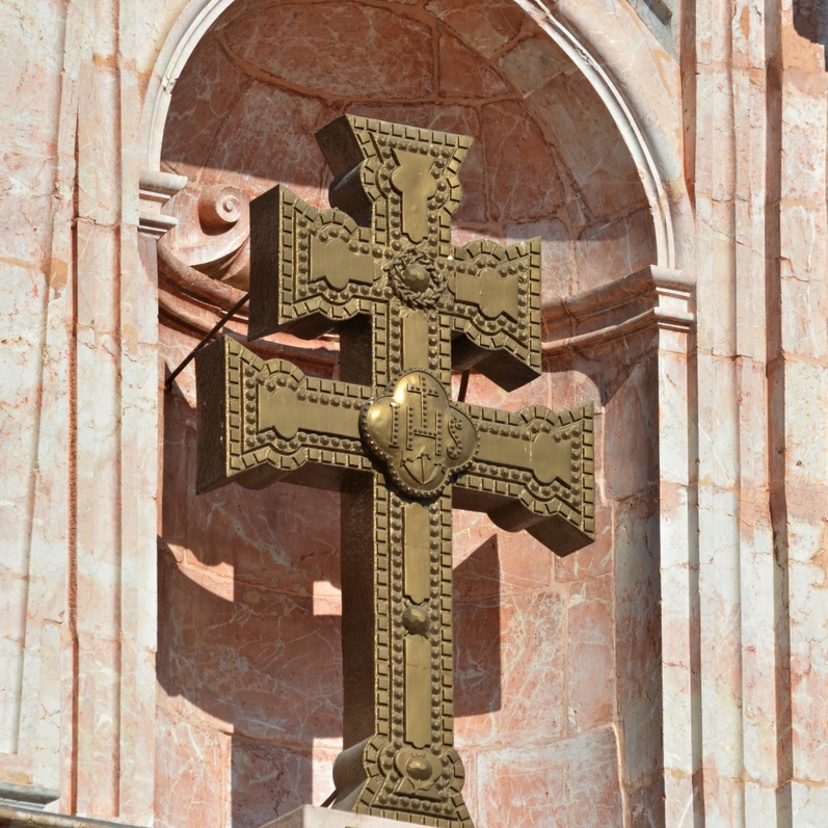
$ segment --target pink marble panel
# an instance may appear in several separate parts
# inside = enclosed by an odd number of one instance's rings
[[[171,417],[179,427],[185,427],[193,430],[196,426],[195,401],[196,397],[195,366],[191,363],[177,376],[173,388],[165,394],[163,401],[165,412],[165,420]],[[197,344],[191,335],[162,324],[159,328],[159,366],[161,375],[164,379],[177,368]],[[166,438],[167,427],[165,422],[162,427]]]
[[[638,494],[654,484],[658,478],[658,455],[657,451],[658,419],[654,365],[655,356],[651,354],[642,356],[620,376],[615,381],[623,384],[607,389],[608,395],[604,409],[605,456],[612,459],[611,465],[607,462],[606,495],[610,498],[620,499]],[[640,337],[645,341],[650,336],[645,334]]]
[[[487,63],[476,53],[464,45],[459,39],[449,32],[443,30],[439,37],[439,82],[440,94],[446,98],[474,99],[501,96],[509,93],[510,89],[498,72]]]
[[[505,101],[484,106],[482,112],[483,137],[486,149],[488,179],[490,190],[490,210],[497,219],[526,220],[549,215],[563,204],[563,188],[558,176],[555,160],[538,126],[526,116],[525,110],[517,102]]]
[[[563,598],[555,592],[539,592],[527,594],[495,596],[455,607],[456,675],[458,697],[465,696],[464,704],[476,712],[456,721],[458,746],[509,744],[542,744],[562,734],[565,727],[564,637],[566,609]],[[497,647],[496,632],[499,628],[500,670],[493,670],[497,662],[491,647]],[[492,685],[500,671],[500,707],[492,710],[498,698],[497,688]]]
[[[791,498],[788,525],[788,590],[790,611],[790,676],[793,770],[796,777],[804,782],[825,785],[828,778],[828,723],[825,689],[828,684],[828,667],[825,656],[825,637],[828,626],[828,525],[823,517],[828,496],[825,486],[799,489],[793,486],[788,490]]]
[[[526,19],[524,13],[511,0],[486,0],[482,3],[471,4],[464,0],[429,0],[426,4],[426,10],[451,27],[460,38],[472,49],[485,57],[492,57],[519,34]]]
[[[825,168],[821,161],[824,150],[820,143],[814,140],[813,128],[826,123],[826,102],[825,98],[826,84],[824,72],[816,73],[803,83],[794,77],[794,73],[789,73],[784,82],[785,114],[782,130],[780,173],[783,184],[782,197],[798,202],[804,202],[814,205],[824,204],[825,194]],[[784,223],[780,230],[784,233]]]
[[[453,536],[455,568],[455,600],[471,601],[478,597],[488,597],[493,589],[504,593],[551,587],[554,570],[554,554],[526,533],[510,533],[497,529],[486,514],[456,510],[454,514],[455,532]]]
[[[203,828],[223,828],[227,823],[227,801],[230,788],[228,771],[231,737],[225,733],[218,732],[166,710],[162,694],[157,712],[157,727],[155,765],[156,791],[155,824],[164,828],[180,828],[184,826],[199,826]]]
[[[455,646],[455,701],[454,710],[456,721],[474,716],[484,717],[496,714],[502,707],[503,668],[501,654],[501,584],[498,578],[500,567],[497,538],[493,536],[480,545],[454,569],[453,599]]]
[[[785,248],[788,253],[780,262],[779,303],[785,307],[795,306],[807,290],[809,310],[781,314],[782,337],[786,350],[824,361],[828,358],[828,341],[825,330],[814,324],[814,317],[828,317],[828,288],[822,275],[825,267],[823,231],[819,229],[819,211],[797,203],[786,210]]]
[[[568,720],[570,732],[579,732],[611,723],[615,709],[615,675],[614,585],[611,577],[606,576],[573,586],[569,596],[567,618],[568,641],[567,670]]]
[[[660,776],[639,787],[628,789],[628,802],[633,825],[643,828],[658,828],[665,825],[680,825],[682,820],[687,818],[686,814],[692,814],[698,824],[703,818],[698,809],[698,801],[694,810],[692,801],[688,806],[688,800],[686,796],[676,797],[665,796],[665,780]],[[667,802],[671,809],[669,814],[665,813]]]
[[[121,644],[120,667],[122,676],[128,676],[130,680],[121,682],[120,715],[121,740],[120,745],[118,790],[120,815],[137,825],[146,819],[146,813],[153,813],[152,802],[148,800],[155,786],[155,773],[152,760],[156,747],[156,729],[157,691],[156,656],[157,636],[153,635],[152,646],[137,645],[130,641]],[[142,596],[145,610],[149,610],[152,602],[146,591]],[[129,618],[125,629],[134,630],[137,626]]]
[[[462,756],[462,760],[465,774],[465,778],[463,792],[463,797],[475,826],[480,826],[480,798],[477,793],[478,789],[477,779],[479,774],[477,764],[478,755],[471,751],[465,751]]]
[[[337,751],[315,749],[312,743],[301,746],[288,747],[257,740],[251,740],[235,737],[233,741],[231,809],[233,828],[256,828],[305,804],[321,804],[333,790],[331,767]],[[322,788],[315,792],[314,786]]]
[[[76,703],[78,768],[77,773],[77,811],[83,815],[117,816],[118,811],[119,783],[119,688],[116,678],[120,672],[120,647],[118,642],[83,633],[78,640],[78,682]],[[88,609],[81,605],[79,614],[88,615]],[[79,592],[84,591],[83,585],[79,585]]]
[[[574,68],[572,62],[554,42],[547,36],[541,34],[517,41],[509,50],[500,55],[498,62],[505,76],[524,97],[550,82],[563,73],[571,73]]]
[[[3,31],[4,35],[4,52],[9,58],[0,65],[0,86],[4,91],[4,113],[0,127],[0,144],[4,149],[4,163],[8,163],[7,153],[19,153],[32,159],[54,171],[53,161],[47,162],[54,152],[58,128],[58,115],[60,111],[61,71],[64,59],[63,43],[64,15],[57,4],[48,3],[36,14],[25,0],[12,0],[4,5]]]
[[[587,207],[593,216],[616,214],[647,203],[639,175],[624,141],[620,137],[596,92],[581,72],[561,73],[555,80],[531,93],[527,99],[528,109],[537,119],[548,139],[555,141],[564,162],[582,192]],[[557,68],[556,53],[552,51],[546,60]]]
[[[567,767],[566,771],[568,816],[569,826],[621,826],[625,824],[621,791],[621,767],[619,767],[617,750],[618,742],[617,733],[614,727],[601,727],[567,741]]]
[[[287,3],[269,8],[267,15],[252,20],[245,17],[230,23],[222,34],[233,55],[279,82],[330,98],[387,99],[406,99],[427,97],[434,91],[431,29],[420,21],[390,9],[354,2],[323,2],[309,4]]]
[[[565,557],[555,559],[555,577],[558,582],[588,582],[592,579],[612,572],[614,556],[613,552],[614,526],[612,511],[612,504],[604,501],[600,484],[602,477],[600,469],[596,469],[596,477],[598,484],[595,494],[595,540],[585,547]]]
[[[480,754],[478,760],[478,774],[476,796],[480,816],[477,824],[478,828],[494,828],[507,825],[513,828],[565,828],[569,825],[567,813],[566,757],[559,754],[556,745],[538,750],[523,750],[512,748]]]
[[[542,305],[561,296],[571,295],[580,289],[580,275],[575,264],[575,249],[570,228],[560,218],[543,218],[520,223],[509,223],[506,228],[507,242],[512,243],[537,237],[541,238],[541,301]]]
[[[188,563],[210,567],[211,571],[231,577],[243,578],[303,597],[309,595],[310,584],[318,580],[339,583],[339,497],[332,492],[316,491],[312,493],[313,509],[306,488],[280,482],[261,490],[250,490],[235,484],[201,495],[195,495],[196,455],[195,423],[181,424],[180,412],[168,406],[165,430],[163,539],[187,549]],[[190,407],[183,403],[184,415],[188,420],[193,416]]]
[[[808,358],[791,358],[786,361],[786,392],[792,400],[801,401],[789,415],[794,418],[795,427],[789,426],[790,436],[786,448],[785,464],[786,476],[794,487],[811,487],[811,492],[800,492],[808,506],[820,500],[825,491],[825,453],[828,443],[822,431],[821,414],[828,402],[828,364],[815,363]]]
[[[3,332],[0,360],[0,384],[3,388],[3,404],[0,408],[0,443],[7,448],[0,456],[0,516],[7,545],[0,568],[5,584],[9,585],[0,599],[0,628],[16,639],[22,636],[25,625],[24,598],[27,587],[23,579],[11,586],[12,577],[27,578],[26,551],[30,529],[29,514],[31,491],[27,465],[35,462],[36,443],[36,407],[38,403],[41,360],[39,341],[44,334],[41,320],[33,319],[29,309],[42,304],[45,281],[41,273],[34,273],[21,262],[6,261],[0,264],[0,273],[6,294],[0,314],[0,328]]]
[[[661,655],[659,645],[660,636],[658,539],[659,526],[655,492],[649,491],[617,503],[614,514],[616,533],[614,547],[615,631],[615,659],[618,717],[623,734],[623,762],[625,778],[633,790],[643,783],[648,783],[661,764]]]
[[[614,219],[597,221],[582,232],[575,243],[576,265],[582,289],[628,275],[656,261],[655,240],[651,214],[647,207]]]
[[[32,155],[7,150],[1,155],[7,182],[0,190],[0,205],[4,243],[3,248],[3,265],[47,269],[47,259],[51,246],[50,230],[53,210],[52,200],[55,177],[53,156],[39,153]]]
[[[235,485],[224,490],[200,496],[191,501],[193,507],[188,513],[187,545],[201,562],[213,566],[220,566],[223,561],[235,567],[236,577],[243,575],[276,588],[305,594],[309,583],[315,580],[339,581],[339,519],[338,498],[330,492],[309,491],[291,484],[276,484],[266,490],[251,491]],[[314,502],[314,510],[308,509],[311,498]]]
[[[341,670],[339,660],[339,617],[314,616],[311,596],[291,596],[237,572],[234,580],[200,571],[186,563],[179,567],[172,554],[162,549],[160,601],[169,609],[160,634],[158,658],[159,680],[169,695],[181,695],[209,715],[233,724],[234,732],[259,738],[311,741],[314,736],[338,736],[341,731]]]
[[[280,182],[285,183],[299,195],[318,205],[322,186],[329,176],[322,154],[313,136],[315,132],[339,114],[316,98],[280,89],[253,79],[238,98],[235,107],[217,130],[206,166],[216,172],[204,171],[200,178],[204,184],[219,183],[241,187],[256,195]]]
[[[613,393],[627,369],[619,366],[617,369],[604,358],[603,349],[589,354],[557,354],[545,360],[545,369],[549,384],[549,407],[555,410],[571,408],[590,402],[595,402],[596,433],[603,433],[603,411],[601,406],[608,395]],[[602,454],[599,450],[596,454],[596,469],[603,469],[604,465]]]
[[[241,94],[252,80],[220,47],[214,37],[208,37],[200,42],[173,88],[172,100],[164,134],[162,156],[169,167],[179,173],[198,181],[201,168],[210,165],[210,157],[221,124],[237,112]]]
[[[619,826],[624,825],[620,787],[616,763],[617,745],[613,728],[602,728],[576,737],[533,748],[513,747],[481,752],[478,758],[477,791],[480,803],[478,828],[567,828],[578,826]]]
[[[119,107],[119,96],[124,91],[120,86],[120,79],[115,69],[113,53],[105,50],[109,47],[97,42],[99,62],[81,61],[78,71],[77,90],[78,100],[77,143],[77,185],[75,192],[78,216],[96,222],[101,228],[115,225],[120,217],[121,176],[123,172],[118,155],[117,131],[111,114]],[[79,260],[83,260],[85,254],[79,253]]]
[[[187,499],[187,491],[194,491],[194,481],[191,476],[192,471],[188,464],[188,444],[192,439],[192,429],[188,429],[175,419],[175,408],[172,395],[168,395],[164,402],[164,431],[161,457],[163,478],[162,489],[161,517],[163,537],[170,544],[186,544],[187,526],[187,512],[183,505]],[[190,409],[184,402],[182,408]]]
[[[812,825],[817,826],[822,822],[828,809],[828,786],[822,785],[808,785],[795,781],[790,783],[791,791],[791,811],[796,814],[798,819],[802,825],[808,826]]]

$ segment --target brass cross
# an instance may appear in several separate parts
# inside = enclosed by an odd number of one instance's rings
[[[462,197],[457,172],[472,142],[468,137],[343,115],[316,136],[335,177],[330,189],[331,208],[320,212],[280,185],[251,202],[251,338],[286,330],[310,339],[335,328],[341,333],[340,382],[309,377],[284,359],[264,361],[233,339],[223,339],[198,354],[198,489],[203,492],[231,481],[258,487],[279,479],[342,492],[341,564],[343,597],[344,749],[333,766],[337,808],[423,825],[472,828],[461,792],[465,773],[453,744],[452,506],[487,512],[498,526],[511,531],[525,529],[561,556],[593,539],[593,425],[591,405],[559,414],[535,405],[515,414],[450,400],[451,367],[475,367],[508,391],[540,374],[539,239],[504,247],[483,239],[458,248],[451,244],[450,221]]]

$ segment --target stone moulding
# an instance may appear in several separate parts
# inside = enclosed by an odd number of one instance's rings
[[[165,203],[183,188],[187,182],[187,177],[153,170],[145,170],[140,174],[139,185],[139,230],[146,235],[159,239],[168,231],[178,223],[175,217],[163,214],[161,210]]]
[[[570,298],[562,298],[543,307],[543,352],[545,359],[576,350],[592,349],[606,345],[644,329],[653,327],[689,332],[694,325],[694,282],[679,271],[652,265],[642,269],[623,278]]]
[[[13,783],[0,780],[0,808],[10,808],[14,809],[21,808],[35,810],[41,810],[60,798],[60,790],[27,785],[17,785]]]

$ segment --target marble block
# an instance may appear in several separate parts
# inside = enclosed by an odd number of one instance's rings
[[[331,809],[305,805],[267,824],[261,828],[399,828],[401,822],[380,818]]]

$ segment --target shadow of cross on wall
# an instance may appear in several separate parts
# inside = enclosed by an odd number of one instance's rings
[[[503,247],[482,239],[457,248],[451,242],[451,218],[461,202],[458,170],[472,142],[467,137],[343,115],[316,136],[335,177],[329,192],[332,209],[319,211],[279,186],[251,203],[251,337],[287,330],[310,339],[336,328],[340,334],[340,380],[319,380],[281,358],[265,361],[233,339],[224,338],[198,354],[198,491],[235,481],[255,488],[280,480],[341,492],[342,641],[344,682],[343,750],[334,763],[335,808],[426,825],[472,827],[462,793],[464,770],[453,743],[452,505],[487,512],[502,529],[527,531],[559,554],[569,554],[593,538],[592,407],[559,414],[535,405],[515,414],[450,400],[451,367],[475,367],[507,391],[540,375],[540,240]]]
[[[341,609],[338,593],[339,499],[334,493],[318,492],[310,499],[303,488],[279,483],[257,492],[233,486],[195,498],[190,474],[195,453],[194,415],[180,393],[167,396],[165,414],[163,539],[159,540],[159,598],[164,614],[159,625],[158,679],[165,696],[160,714],[162,733],[158,782],[162,807],[158,825],[196,824],[205,828],[256,828],[305,804],[321,804],[334,789],[328,765],[338,752],[333,746],[342,734]],[[483,715],[501,710],[500,562],[496,535],[491,535],[471,551],[454,570],[454,593],[457,679],[456,717]],[[221,810],[229,786],[228,818]],[[202,712],[195,722],[189,704]]]

